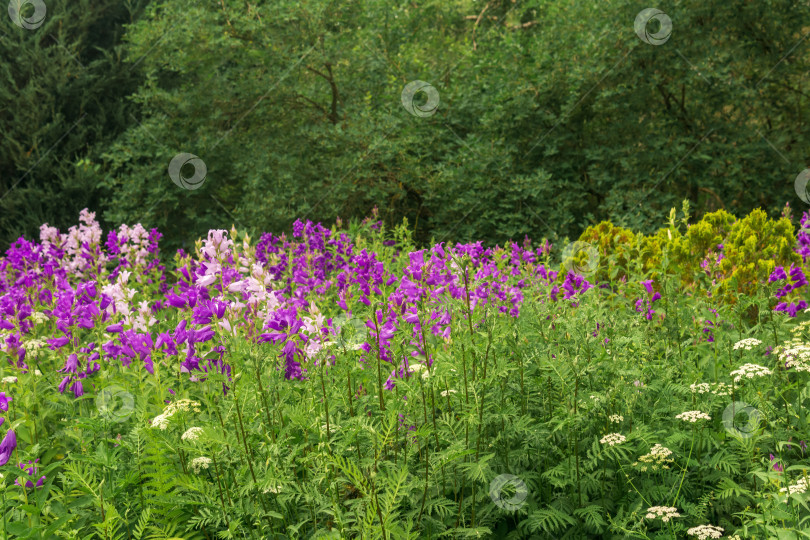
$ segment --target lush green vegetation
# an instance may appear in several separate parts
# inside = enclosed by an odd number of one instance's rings
[[[96,208],[104,225],[139,222],[162,229],[170,249],[232,223],[253,232],[287,230],[298,217],[327,222],[365,216],[375,204],[390,227],[407,217],[419,244],[444,238],[498,242],[530,236],[571,237],[602,220],[650,233],[660,225],[660,216],[687,197],[699,215],[722,207],[740,216],[759,206],[774,217],[786,200],[794,200],[792,181],[806,165],[808,56],[806,38],[810,4],[789,0],[746,2],[667,1],[657,5],[672,19],[671,37],[659,47],[644,42],[634,33],[634,18],[647,5],[629,1],[583,2],[560,0],[367,1],[223,0],[206,2],[84,0],[50,5],[43,26],[30,31],[6,22],[0,34],[1,94],[8,114],[0,116],[0,192],[21,181],[0,202],[0,234],[7,243],[47,221],[66,229],[82,207]],[[199,156],[207,164],[208,178],[198,191],[181,190],[170,181],[166,168],[175,155],[186,152]],[[400,104],[403,87],[416,79],[432,84],[440,100],[434,115],[415,117]]]
[[[300,220],[288,239],[265,234],[256,242],[241,232],[211,231],[189,256],[180,252],[168,273],[158,260],[158,232],[123,226],[104,235],[91,213],[65,234],[44,225],[39,242],[17,241],[0,261],[2,441],[0,445],[4,531],[16,538],[184,539],[215,538],[718,538],[792,538],[808,537],[807,456],[810,344],[804,274],[810,249],[807,213],[797,233],[790,214],[771,221],[758,211],[740,220],[720,211],[690,225],[687,206],[654,235],[644,236],[603,223],[587,231],[574,251],[542,243],[485,248],[480,244],[438,245],[418,251],[406,226],[390,230],[374,219],[330,229]]]
[[[0,504],[3,538],[169,540],[341,538],[396,540],[403,538],[683,538],[810,538],[807,442],[810,438],[810,320],[805,273],[810,265],[810,213],[791,210],[810,198],[806,188],[810,2],[771,0],[727,3],[669,0],[659,5],[568,0],[274,0],[11,0],[0,27],[0,300]]]

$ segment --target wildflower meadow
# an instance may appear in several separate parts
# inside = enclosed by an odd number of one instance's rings
[[[807,505],[810,386],[810,317],[805,299],[810,217],[793,220],[789,208],[775,221],[759,211],[737,218],[720,210],[691,223],[687,203],[656,234],[646,236],[603,222],[562,247],[527,238],[501,246],[438,243],[416,250],[407,222],[391,230],[375,217],[331,225],[297,220],[290,236],[267,233],[253,239],[240,230],[212,230],[188,252],[162,253],[160,232],[137,225],[102,231],[92,212],[82,211],[78,224],[63,232],[43,224],[39,239],[17,239],[0,260],[0,437],[0,465],[3,538],[193,539],[246,538],[801,538],[810,536],[810,509]]]

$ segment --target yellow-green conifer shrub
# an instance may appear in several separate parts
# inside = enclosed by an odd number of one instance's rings
[[[685,234],[672,243],[672,257],[687,274],[691,270],[696,272],[700,270],[700,264],[709,253],[718,251],[717,246],[723,243],[726,237],[731,231],[736,219],[733,215],[722,209],[715,212],[706,214],[699,222],[690,225]],[[687,279],[691,276],[683,276]]]
[[[721,293],[731,301],[738,292],[751,293],[758,284],[766,280],[777,265],[789,267],[793,264],[801,264],[801,258],[794,250],[796,243],[793,225],[788,218],[770,219],[762,209],[756,209],[743,219],[736,221],[724,242],[724,258],[720,263],[720,270],[723,277],[721,285]]]
[[[733,303],[739,293],[751,294],[759,283],[765,282],[776,265],[788,267],[792,264],[801,264],[801,257],[793,251],[796,243],[793,225],[788,218],[770,219],[762,209],[757,209],[739,220],[723,209],[705,215],[699,222],[689,225],[685,232],[681,233],[672,214],[669,227],[662,228],[652,235],[641,235],[605,221],[587,228],[578,239],[599,249],[600,258],[596,273],[588,279],[599,281],[620,279],[629,274],[659,280],[665,249],[669,255],[669,269],[678,281],[681,289],[707,294],[711,292],[719,300]],[[722,252],[722,259],[717,263],[718,257]]]
[[[643,236],[641,240],[640,257],[643,270],[649,278],[657,281],[661,278],[659,271],[662,267],[665,248],[669,247],[669,251],[672,252],[672,245],[681,238],[681,233],[676,227],[666,227],[658,230],[655,234]],[[673,272],[673,268],[672,255],[670,255],[670,272]]]
[[[588,280],[606,281],[620,279],[628,274],[630,262],[638,258],[638,243],[643,235],[637,235],[628,229],[615,226],[608,221],[603,221],[598,224],[587,228],[579,237],[579,241],[588,243],[599,251],[599,264],[595,274]]]

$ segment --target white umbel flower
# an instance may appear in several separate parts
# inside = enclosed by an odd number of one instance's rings
[[[654,506],[647,509],[646,519],[656,519],[660,518],[664,522],[668,522],[670,519],[682,516],[677,512],[677,508],[673,507],[658,506]]]
[[[678,414],[675,418],[688,422],[694,423],[700,420],[711,420],[711,417],[709,415],[698,410],[692,410],[694,411],[689,411]]]
[[[624,421],[624,417],[621,415],[614,414],[609,416],[609,421],[612,423],[620,423]]]
[[[735,350],[743,349],[748,350],[752,350],[753,347],[760,345],[763,342],[755,338],[747,338],[739,341],[733,346],[734,351]]]
[[[182,440],[194,441],[198,440],[203,431],[203,429],[199,427],[190,427],[186,432],[182,434],[181,439]]]
[[[5,376],[7,377],[3,377],[2,382],[8,384],[15,383],[17,382],[17,378],[13,376]]]
[[[624,443],[626,441],[626,437],[619,433],[612,433],[603,437],[600,441],[601,444],[606,444],[610,446],[613,446]]]
[[[711,525],[703,525],[691,528],[687,530],[687,534],[693,536],[697,536],[699,540],[704,540],[721,538],[724,530],[723,528]]]
[[[730,396],[732,388],[729,384],[722,382],[716,383],[700,383],[690,384],[691,393],[704,394],[710,393],[718,396]]]
[[[181,399],[170,403],[164,408],[164,412],[152,420],[151,426],[159,428],[163,430],[167,429],[170,418],[179,412],[187,412],[191,411],[196,412],[200,412],[200,403],[198,402],[187,399]]]
[[[732,371],[730,375],[734,378],[734,382],[739,383],[743,378],[752,379],[755,377],[761,377],[773,374],[771,370],[761,365],[748,363],[740,367],[739,369]]]
[[[656,444],[651,448],[650,453],[640,456],[638,461],[645,464],[649,464],[650,468],[654,471],[658,470],[659,466],[662,469],[668,469],[670,468],[668,464],[674,461],[670,456],[672,455],[672,451],[665,447],[659,444]],[[641,470],[646,472],[648,465],[642,465]],[[638,462],[637,462],[632,465],[638,466]]]
[[[195,474],[199,474],[201,469],[208,469],[210,464],[213,461],[207,457],[198,457],[193,459],[192,459],[190,463],[190,467],[194,470]]]
[[[795,493],[806,493],[808,489],[808,483],[807,478],[800,478],[797,483],[781,489],[779,490],[784,493],[794,494]]]

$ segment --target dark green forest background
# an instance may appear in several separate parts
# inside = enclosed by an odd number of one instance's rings
[[[164,233],[168,248],[188,243],[211,228],[245,227],[255,232],[288,230],[297,217],[329,222],[367,216],[375,205],[389,225],[407,219],[420,242],[445,239],[499,242],[512,239],[573,236],[602,218],[644,232],[658,227],[669,209],[687,197],[700,213],[723,208],[740,215],[758,206],[775,215],[786,201],[800,208],[792,181],[808,164],[810,3],[796,0],[702,1],[462,0],[401,1],[397,0],[94,0],[46,1],[48,14],[39,29],[22,29],[3,14],[0,37],[0,239],[5,244],[24,234],[32,238],[43,221],[64,228],[76,223],[79,210],[89,206],[107,226],[139,221]],[[188,191],[174,184],[166,171],[173,156],[185,152],[200,156],[208,170],[203,187]],[[670,38],[661,45],[646,44],[634,32],[635,15],[648,6],[661,9],[673,20]],[[440,99],[435,115],[412,115],[400,102],[404,86],[416,80],[432,84]]]

